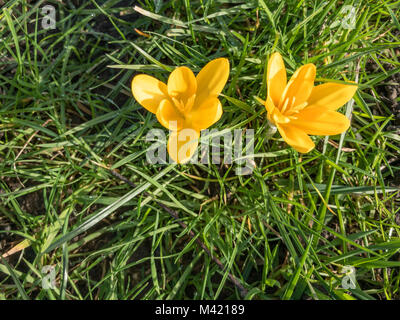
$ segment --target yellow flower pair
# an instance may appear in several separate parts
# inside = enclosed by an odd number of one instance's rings
[[[229,74],[229,61],[224,58],[219,58],[209,62],[196,77],[188,67],[178,67],[170,74],[167,85],[153,77],[142,74],[134,77],[131,86],[133,95],[138,102],[145,108],[156,115],[158,120],[163,126],[172,131],[168,141],[168,151],[172,159],[178,163],[184,163],[190,160],[197,148],[200,131],[209,127],[219,120],[223,112],[218,96],[227,82]],[[330,83],[314,86],[316,71],[315,65],[309,64],[300,67],[287,83],[286,71],[282,57],[279,53],[274,53],[268,62],[267,77],[267,98],[265,102],[268,120],[277,127],[283,139],[299,152],[306,153],[316,147],[308,135],[333,135],[341,133],[347,130],[350,124],[349,120],[343,115],[335,111],[351,99],[357,89],[357,85],[350,85]]]

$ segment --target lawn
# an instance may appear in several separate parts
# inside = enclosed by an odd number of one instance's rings
[[[217,299],[294,300],[400,300],[400,21],[400,1],[382,0],[299,0],[169,0],[64,0],[60,1],[0,0],[0,300],[25,299],[107,300],[114,299],[166,299],[209,300]],[[253,149],[250,155],[251,173],[244,175],[237,174],[238,162],[229,163],[222,154],[219,163],[150,163],[146,154],[154,142],[147,137],[155,129],[169,135],[156,116],[141,106],[131,92],[131,81],[137,74],[146,74],[166,83],[171,72],[177,67],[187,66],[196,74],[209,62],[220,57],[228,59],[230,67],[229,78],[219,97],[224,110],[221,118],[208,129],[227,133],[254,130]],[[302,65],[313,63],[317,70],[315,84],[357,82],[358,88],[353,98],[337,111],[351,119],[350,128],[343,133],[329,136],[311,136],[316,148],[305,154],[293,149],[270,124],[263,102],[267,96],[267,61],[275,51],[282,55],[289,78]]]

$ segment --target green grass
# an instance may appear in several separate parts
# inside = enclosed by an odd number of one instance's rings
[[[246,299],[400,299],[400,243],[399,174],[400,135],[393,110],[382,94],[384,85],[399,85],[389,79],[400,70],[398,53],[400,44],[399,1],[265,1],[224,0],[132,1],[7,1],[0,12],[0,188],[0,254],[15,250],[0,260],[0,299],[244,299],[229,279],[232,274],[247,290]],[[146,133],[153,128],[162,128],[154,116],[142,108],[130,94],[130,81],[135,74],[146,73],[165,81],[173,67],[185,65],[197,72],[209,61],[218,57],[227,57],[231,64],[230,78],[223,92],[224,114],[212,129],[255,128],[255,170],[251,176],[236,176],[232,165],[149,165],[146,160]],[[277,134],[268,140],[265,110],[254,97],[266,98],[265,72],[268,56],[275,51],[281,52],[290,75],[302,64],[312,62],[317,66],[317,82],[358,80],[360,87],[354,99],[340,110],[352,116],[351,130],[340,136],[315,137],[317,148],[304,156],[289,148]],[[44,30],[41,26],[41,7],[51,3],[57,11],[57,30]],[[41,269],[47,265],[55,266],[57,289],[43,290]],[[341,7],[352,4],[357,9],[355,29],[343,29]],[[343,266],[353,266],[356,270],[356,289],[342,289]],[[190,230],[222,262],[223,270],[189,235]],[[178,212],[185,228],[169,215],[160,203]],[[114,170],[135,184],[135,188],[115,177],[107,168]],[[373,71],[369,66],[372,62],[378,66]],[[135,28],[150,36],[140,35]]]

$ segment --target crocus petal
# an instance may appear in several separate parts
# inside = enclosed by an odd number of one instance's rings
[[[275,122],[272,119],[272,115],[275,109],[276,109],[272,100],[270,96],[267,96],[267,98],[265,102],[264,103],[265,109],[266,107],[267,115],[267,119],[270,121]]]
[[[275,106],[273,102],[271,97],[269,96],[267,96],[267,98],[265,102],[264,101],[264,105],[266,109],[266,110],[268,113],[272,113],[275,108]]]
[[[306,133],[312,135],[334,135],[339,134],[347,130],[350,126],[350,122],[348,118],[342,114],[335,111],[331,111],[326,109],[322,107],[317,107],[315,108],[308,108],[304,109],[291,120],[290,124],[302,130]]]
[[[192,96],[196,93],[197,88],[197,84],[196,79],[193,73],[189,68],[185,67],[178,67],[171,73],[168,79],[168,92],[170,96],[184,101],[185,102]]]
[[[270,58],[268,62],[267,71],[267,87],[268,97],[270,97],[274,105],[278,107],[281,98],[284,90],[287,84],[287,77],[284,62],[279,52],[275,52]]]
[[[308,108],[315,107],[323,107],[330,110],[335,111],[349,101],[354,95],[358,87],[355,85],[350,85],[335,83],[326,83],[314,87],[307,101],[308,103]]]
[[[287,143],[299,152],[303,153],[307,153],[313,149],[315,145],[309,136],[305,132],[300,129],[290,125],[282,124],[277,124],[277,127],[282,137],[285,141]]]
[[[190,114],[193,127],[199,130],[202,130],[208,128],[220,119],[223,113],[222,106],[218,98],[214,97],[209,97],[208,99],[204,100],[204,102]]]
[[[166,128],[172,130],[178,130],[182,129],[184,123],[184,119],[182,115],[178,112],[174,106],[169,100],[165,99],[161,101],[161,102],[156,114],[158,121]]]
[[[195,106],[199,106],[210,96],[216,97],[220,94],[224,87],[228,79],[229,75],[229,63],[228,59],[224,58],[218,58],[207,63],[198,74],[196,77],[197,83],[197,90]]]
[[[199,142],[198,140],[200,136],[200,132],[196,130],[187,128],[179,131],[175,131],[171,133],[168,142],[168,152],[170,156],[176,163],[180,163],[182,164],[189,161],[196,151]]]
[[[141,74],[134,77],[131,83],[131,87],[132,93],[138,103],[152,113],[156,113],[158,107],[160,103],[163,99],[168,99],[168,94],[167,85],[155,78],[144,74]]]
[[[290,108],[301,104],[307,101],[312,91],[316,74],[316,68],[314,64],[306,64],[301,67],[293,74],[286,87],[283,95],[280,102],[280,107],[283,112],[282,107],[287,102],[287,110],[290,110]],[[290,101],[285,102],[287,98]]]

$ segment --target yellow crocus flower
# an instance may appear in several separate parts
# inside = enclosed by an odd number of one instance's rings
[[[350,125],[349,119],[336,111],[353,97],[357,89],[357,85],[350,85],[335,83],[325,83],[314,87],[314,82],[316,74],[316,67],[312,63],[301,66],[292,76],[288,83],[284,62],[280,54],[276,52],[270,58],[268,62],[267,73],[267,99],[265,102],[268,120],[277,127],[283,139],[296,150],[302,153],[306,153],[312,150],[315,146],[309,135],[333,135],[341,133],[347,130]]]
[[[166,84],[153,77],[143,74],[138,75],[133,78],[131,85],[133,95],[140,105],[156,115],[159,122],[166,128],[172,131],[168,141],[168,153],[173,160],[178,163],[184,163],[190,160],[197,148],[200,135],[200,131],[209,127],[219,120],[223,112],[221,103],[218,98],[228,79],[229,73],[229,61],[225,58],[218,58],[210,62],[195,76],[189,68],[185,67],[177,67],[170,75]]]

